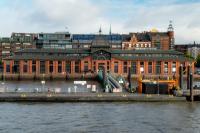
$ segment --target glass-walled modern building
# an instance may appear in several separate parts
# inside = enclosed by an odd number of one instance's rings
[[[55,33],[39,33],[37,38],[36,45],[37,48],[43,48],[47,49],[52,48],[61,49],[72,48],[71,37],[70,33],[68,32],[57,32]]]
[[[114,34],[101,35],[97,34],[73,34],[72,37],[73,48],[90,48],[92,44],[97,39],[95,38],[99,38],[99,35],[104,40],[109,43],[110,46],[114,49],[120,49],[122,48],[122,44],[121,46],[123,40],[128,38],[130,36],[127,34],[128,35]]]

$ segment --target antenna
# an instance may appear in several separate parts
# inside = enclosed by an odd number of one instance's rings
[[[111,29],[111,25],[110,23],[110,28],[109,33],[111,36],[112,32]]]

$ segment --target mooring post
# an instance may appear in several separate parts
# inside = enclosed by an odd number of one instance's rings
[[[187,68],[187,88],[189,91],[190,87],[190,73],[191,71],[190,64]]]
[[[191,71],[190,76],[190,101],[193,102],[194,101],[193,90],[193,75]]]
[[[132,92],[131,88],[132,90],[131,77],[131,68],[129,66],[128,73],[128,80],[129,84],[129,88]]]
[[[183,65],[181,64],[179,68],[179,85],[180,89],[183,89]]]

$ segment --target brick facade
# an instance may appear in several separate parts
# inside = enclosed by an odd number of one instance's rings
[[[75,72],[75,60],[67,61],[71,63],[71,71],[70,73],[66,72],[66,60],[61,61],[61,67],[62,70],[59,74],[58,69],[58,61],[57,60],[53,61],[53,72],[51,73],[49,69],[49,65],[50,61],[48,60],[45,61],[45,73],[41,73],[40,62],[38,59],[36,62],[36,73],[32,72],[32,60],[25,61],[28,62],[26,63],[23,61],[25,60],[20,60],[19,63],[19,73],[15,73],[13,70],[14,60],[4,61],[4,74],[18,74],[22,76],[25,75],[34,76],[32,75],[39,76],[44,75],[48,77],[49,76],[53,75],[54,77],[61,76],[65,77],[66,74],[72,75],[73,78],[76,74],[96,73],[97,73],[100,68],[101,70],[101,66],[104,66],[105,70],[113,74],[125,76],[125,78],[128,74],[128,68],[130,67],[131,68],[135,66],[131,66],[131,62],[136,62],[136,74],[132,73],[132,76],[139,76],[143,75],[156,76],[173,76],[174,74],[172,71],[172,63],[176,63],[176,69],[175,76],[179,76],[179,66],[183,63],[185,67],[189,65],[191,63],[189,62],[184,62],[177,61],[165,60],[161,61],[161,73],[159,74],[156,73],[156,61],[139,60],[135,61],[128,60],[128,61],[124,60],[120,60],[115,58],[111,58],[111,60],[94,60],[90,57],[87,57],[83,59],[76,62],[79,62],[79,72],[77,73]],[[168,64],[167,69],[167,73],[165,73],[164,66],[166,62]],[[28,69],[25,73],[23,68],[25,64],[26,64],[27,64],[27,69]],[[118,64],[116,68],[118,69],[116,74],[115,70],[115,63]],[[194,73],[194,63],[192,63],[192,70]],[[148,63],[151,62],[152,64],[152,68],[151,68]],[[151,71],[150,73],[148,68],[152,69],[152,73]],[[9,65],[9,72],[6,65]],[[143,70],[141,64],[144,64]],[[87,70],[83,70],[85,69],[86,66]],[[87,64],[84,63],[87,62]]]

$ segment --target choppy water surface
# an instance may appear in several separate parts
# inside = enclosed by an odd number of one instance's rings
[[[86,132],[103,132],[101,133],[110,132],[127,132],[150,133],[200,133],[200,103],[134,103],[0,103],[0,132],[3,133],[43,133]]]
[[[200,102],[194,103],[190,103],[185,103],[0,103],[0,133],[50,133],[81,132],[100,132],[104,133],[109,132],[116,132],[114,133],[123,132],[150,133],[200,133]],[[7,81],[4,86],[6,86],[10,92],[16,88],[20,88],[24,91],[33,91],[34,88],[42,88],[40,81]],[[74,87],[73,81],[55,81],[53,82],[47,81],[44,88],[56,88],[58,87],[62,89],[62,91],[67,91],[68,86],[72,88]],[[82,92],[87,92],[89,91],[86,86],[79,85],[77,91]],[[88,84],[96,84],[98,89],[101,90],[100,85],[95,81],[88,81]]]

